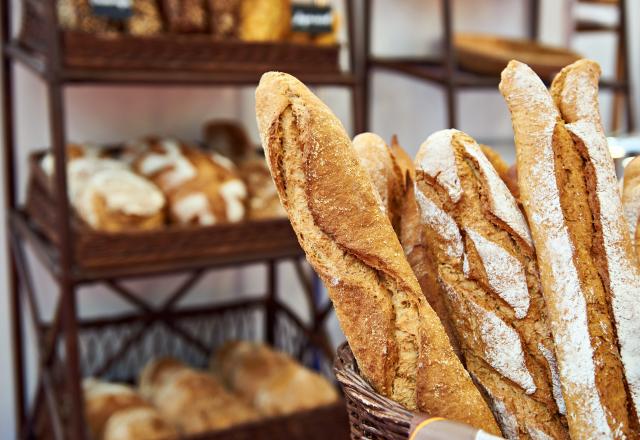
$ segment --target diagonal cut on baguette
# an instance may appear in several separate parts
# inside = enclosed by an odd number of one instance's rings
[[[491,433],[499,432],[490,411],[451,347],[439,319],[425,301],[390,222],[378,205],[371,182],[358,160],[350,140],[341,124],[328,108],[298,80],[284,73],[271,72],[263,75],[256,91],[256,112],[263,148],[280,197],[307,258],[327,287],[339,320],[363,375],[377,391],[397,401],[408,408],[468,423]]]
[[[615,181],[615,173],[600,121],[597,101],[599,69],[593,61],[581,60],[565,68],[555,79],[550,93],[534,72],[524,64],[512,60],[503,72],[500,88],[511,113],[517,153],[517,169],[520,198],[526,212],[537,252],[544,294],[556,350],[570,434],[573,439],[637,438],[638,423],[635,406],[638,387],[640,316],[639,303],[631,299],[640,289],[639,280],[627,229],[623,219],[620,198]]]

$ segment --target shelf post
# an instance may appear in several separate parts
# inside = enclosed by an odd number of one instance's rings
[[[457,128],[456,87],[455,77],[456,63],[456,56],[453,44],[453,21],[451,0],[442,0],[441,3],[444,34],[444,58],[446,75],[445,82],[447,109],[447,128]]]
[[[45,78],[47,84],[48,106],[52,145],[55,161],[54,181],[57,193],[57,206],[56,219],[60,237],[59,250],[60,272],[58,278],[63,323],[65,356],[65,374],[66,394],[70,404],[70,418],[66,424],[69,438],[75,440],[82,440],[87,438],[84,420],[84,401],[81,386],[81,375],[79,351],[76,296],[75,285],[72,269],[73,265],[73,236],[70,224],[70,211],[67,187],[65,119],[63,66],[61,45],[62,40],[58,25],[56,1],[46,1],[47,41],[47,51],[48,55]]]
[[[277,290],[277,265],[275,260],[268,260],[267,265],[267,295],[265,301],[265,337],[266,341],[269,345],[274,346],[275,340],[276,312]]]
[[[355,82],[351,88],[352,102],[352,123],[353,135],[355,135],[365,131],[367,126],[367,105],[366,101],[367,91],[367,73],[364,67],[368,54],[358,49],[360,42],[356,39],[355,22],[357,14],[355,12],[355,0],[345,0],[346,4],[347,14],[346,20],[348,24],[349,58],[349,68],[353,74]]]
[[[629,59],[628,41],[627,4],[626,0],[619,0],[619,22],[618,45],[618,58],[622,65],[618,67],[621,68],[624,84],[624,99],[625,103],[626,123],[627,131],[632,133],[635,129],[635,124],[631,93],[630,58]],[[614,99],[614,105],[617,104],[618,99]]]
[[[363,21],[362,23],[363,31],[362,59],[360,62],[360,67],[362,71],[361,77],[356,77],[357,80],[362,82],[362,95],[361,100],[363,124],[362,131],[368,131],[371,125],[371,111],[370,107],[371,99],[371,66],[370,62],[371,54],[371,27],[372,13],[371,0],[363,0]],[[355,15],[351,20],[355,22]]]
[[[16,205],[15,131],[13,122],[14,114],[14,74],[12,61],[5,51],[11,37],[11,9],[10,0],[0,0],[0,12],[2,31],[2,81],[3,141],[5,216],[6,239],[7,243],[6,252],[8,265],[7,270],[7,291],[10,297],[11,331],[12,345],[16,438],[22,438],[26,412],[25,405],[24,346],[22,310],[15,258],[11,252],[9,235],[14,233],[8,220]]]

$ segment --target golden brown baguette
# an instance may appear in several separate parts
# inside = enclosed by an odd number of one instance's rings
[[[593,107],[597,89],[587,89],[580,86],[558,83],[568,79],[566,69],[555,83],[556,97],[561,96],[562,117],[543,83],[529,67],[513,60],[503,72],[500,88],[511,112],[517,152],[518,184],[536,247],[544,294],[555,345],[571,437],[575,439],[598,438],[635,438],[630,396],[625,388],[624,372],[617,346],[611,310],[616,308],[615,299],[609,304],[609,295],[597,267],[603,260],[602,228],[614,226],[610,218],[603,223],[596,208],[600,205],[594,186],[603,185],[598,191],[606,191],[610,163],[603,145],[594,144],[592,134],[599,130],[594,125],[564,124],[588,115],[591,119],[598,109]],[[589,139],[577,139],[584,133],[581,129],[590,130]],[[613,196],[607,211],[616,203]],[[568,104],[573,100],[577,107]]]
[[[453,351],[439,320],[425,300],[389,221],[379,208],[370,179],[360,164],[342,125],[329,109],[298,80],[288,74],[271,72],[263,75],[256,93],[256,113],[263,147],[282,202],[308,259],[327,287],[339,320],[363,375],[378,392],[392,398],[408,408],[465,422],[493,433],[497,432],[497,427],[485,403]]]
[[[494,168],[500,177],[505,183],[515,198],[518,199],[519,192],[517,186],[517,178],[515,175],[515,166],[509,166],[497,151],[488,145],[480,144],[482,151]]]
[[[380,206],[391,222],[397,233],[399,218],[398,219],[400,200],[402,196],[404,184],[402,171],[396,163],[391,150],[380,136],[373,133],[362,133],[353,138],[353,146],[363,167],[367,172],[372,181],[376,193],[380,198]]]
[[[640,217],[640,155],[631,161],[625,168],[624,174],[622,200],[624,213],[629,229],[630,236],[634,244],[637,258],[640,258],[640,229],[638,221]]]
[[[233,341],[224,345],[211,360],[211,368],[222,380],[228,388],[248,402],[262,415],[271,416],[290,414],[299,411],[303,411],[337,402],[339,398],[337,390],[325,377],[304,367],[284,353],[273,350],[266,345],[244,341]]]
[[[488,395],[504,435],[509,439],[538,438],[543,434],[555,439],[568,438],[563,418],[564,406],[545,309],[533,246],[525,219],[512,195],[476,142],[471,137],[457,130],[443,130],[432,135],[423,143],[416,158],[416,197],[420,209],[425,245],[433,251],[438,279],[444,290],[449,313],[468,370]]]

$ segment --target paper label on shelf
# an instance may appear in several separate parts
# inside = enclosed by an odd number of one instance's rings
[[[133,0],[89,0],[92,10],[94,15],[105,17],[117,20],[123,20],[132,16]]]
[[[330,33],[333,29],[333,12],[331,6],[322,6],[306,4],[292,4],[291,9],[291,26],[293,31],[314,34]]]

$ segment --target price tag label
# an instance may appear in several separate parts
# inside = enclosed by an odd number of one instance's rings
[[[124,20],[131,17],[133,12],[132,7],[133,0],[89,0],[94,15],[119,20]]]
[[[305,4],[292,4],[291,11],[291,22],[292,30],[296,32],[302,32],[312,34],[320,34],[333,32],[333,14],[331,6],[321,6]]]

